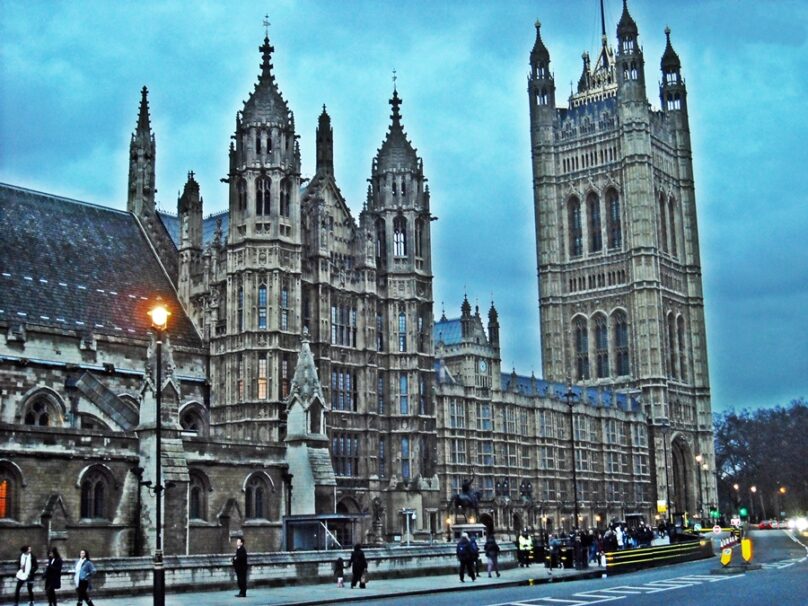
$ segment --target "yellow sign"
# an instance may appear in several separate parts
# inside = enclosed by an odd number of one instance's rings
[[[741,546],[742,556],[745,562],[749,563],[752,559],[752,544],[750,539],[746,538],[741,541]]]
[[[657,512],[661,514],[667,512],[667,506],[666,501],[662,500],[658,500],[657,503]]]
[[[732,556],[732,548],[723,548],[721,555],[721,562],[724,567],[728,566],[731,560]]]

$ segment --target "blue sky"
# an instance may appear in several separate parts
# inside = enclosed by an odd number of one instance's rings
[[[582,51],[596,51],[600,36],[599,0],[515,1],[275,1],[258,3],[170,2],[51,2],[0,0],[0,181],[119,208],[125,207],[128,142],[136,120],[141,85],[149,86],[152,124],[157,138],[157,197],[162,208],[173,210],[188,169],[197,172],[207,213],[226,208],[227,148],[237,112],[258,77],[263,15],[269,12],[276,78],[296,117],[305,177],[314,173],[316,120],[325,102],[334,126],[336,177],[355,214],[364,200],[372,160],[389,123],[392,69],[397,70],[404,126],[424,162],[432,193],[436,315],[458,316],[464,292],[486,312],[492,295],[500,312],[504,369],[540,375],[536,268],[526,86],[529,53],[535,37],[534,21],[540,18],[562,104],[580,73]],[[808,92],[808,2],[681,0],[677,3],[630,0],[644,50],[649,102],[658,108],[659,62],[669,24],[688,87],[708,333],[708,349],[714,410],[782,404],[808,393],[808,198],[799,178],[806,172],[808,129],[804,111]],[[607,33],[613,46],[621,1],[605,0]]]

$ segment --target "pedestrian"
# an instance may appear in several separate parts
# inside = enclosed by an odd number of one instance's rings
[[[248,557],[243,538],[238,537],[236,542],[237,546],[236,552],[232,559],[233,566],[236,574],[239,592],[235,597],[246,598],[248,563]]]
[[[487,568],[488,576],[490,579],[492,571],[496,572],[496,576],[500,578],[500,573],[498,567],[498,555],[500,551],[500,548],[495,539],[495,536],[492,534],[488,536],[484,545],[484,549],[487,559]]]
[[[358,582],[360,589],[366,588],[367,576],[367,561],[360,544],[356,544],[349,560],[348,565],[351,566],[352,575],[351,584],[351,588],[355,588]]]
[[[75,565],[74,576],[78,601],[76,606],[81,606],[83,600],[89,606],[94,606],[88,592],[92,589],[91,584],[91,577],[96,573],[96,569],[90,558],[89,552],[82,549],[80,552],[80,556]]]
[[[480,570],[480,559],[479,555],[480,551],[479,546],[476,540],[476,536],[472,534],[469,539],[469,543],[472,556],[472,566],[474,567],[475,577],[479,576]]]
[[[342,557],[338,557],[333,564],[333,568],[338,588],[344,588],[344,561]]]
[[[518,558],[520,567],[527,567],[531,549],[532,547],[532,542],[528,535],[527,529],[523,529],[522,533],[518,539]]]
[[[45,584],[45,588],[48,600],[48,606],[57,606],[56,589],[61,588],[61,578],[63,563],[58,550],[55,546],[48,551],[48,560],[44,572]]]
[[[467,532],[463,532],[457,545],[456,552],[459,563],[459,577],[461,582],[465,582],[465,574],[467,571],[472,581],[476,581],[476,577],[474,563],[477,556],[473,554],[470,540]]]
[[[30,606],[34,604],[33,591],[33,579],[38,566],[37,559],[33,553],[30,545],[25,545],[20,548],[20,555],[18,559],[18,569],[15,576],[17,581],[15,595],[15,606],[18,606],[20,593],[23,586],[27,584],[27,588]]]

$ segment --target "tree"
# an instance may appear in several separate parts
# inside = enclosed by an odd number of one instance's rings
[[[780,517],[781,510],[791,514],[803,511],[808,507],[808,474],[804,472],[808,459],[808,404],[803,397],[791,402],[789,406],[754,410],[731,411],[714,417],[715,445],[719,498],[722,511],[736,511],[742,503],[756,512],[756,517]],[[750,492],[752,486],[756,487],[757,493]]]

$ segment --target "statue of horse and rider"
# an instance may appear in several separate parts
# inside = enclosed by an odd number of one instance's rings
[[[482,495],[482,491],[472,491],[471,486],[474,480],[474,473],[472,473],[472,477],[464,480],[461,486],[461,492],[453,496],[452,501],[455,511],[462,509],[464,513],[470,509],[478,512],[479,505]]]

